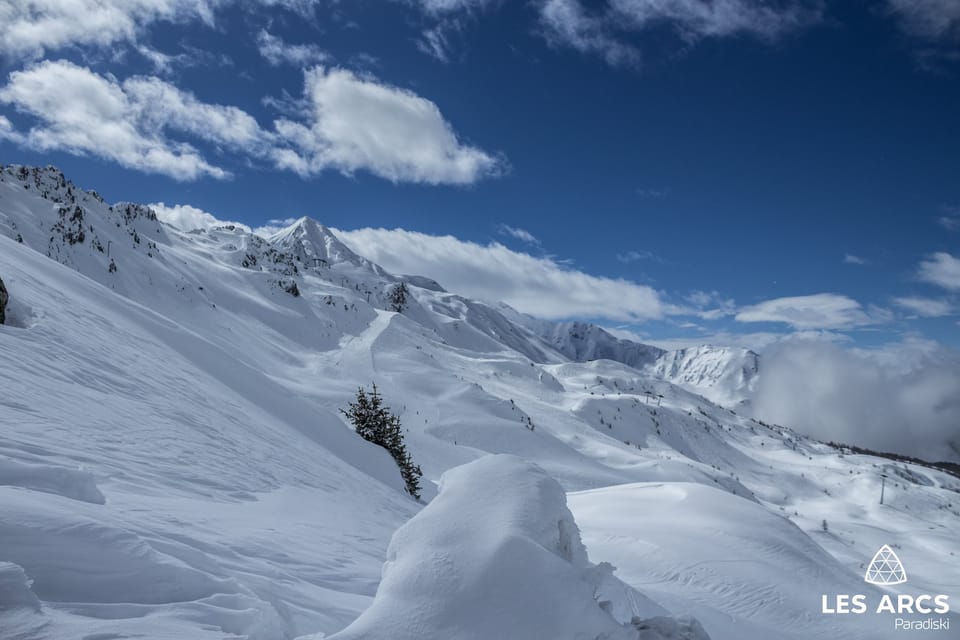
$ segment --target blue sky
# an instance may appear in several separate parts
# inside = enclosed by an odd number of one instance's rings
[[[798,332],[871,348],[909,340],[960,346],[960,5],[952,0],[882,0],[842,3],[740,0],[534,0],[527,2],[452,0],[326,2],[322,0],[104,0],[0,0],[0,151],[2,163],[57,164],[75,183],[98,190],[108,199],[164,204],[165,216],[182,224],[202,223],[202,212],[257,228],[307,214],[338,230],[355,249],[397,271],[430,275],[455,292],[505,300],[521,310],[552,318],[583,317],[668,345],[714,341],[758,347]]]

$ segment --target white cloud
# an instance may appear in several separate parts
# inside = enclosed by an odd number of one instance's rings
[[[220,226],[232,225],[261,236],[267,237],[297,222],[298,218],[271,219],[264,225],[252,228],[244,223],[222,220],[211,213],[197,207],[185,204],[167,205],[162,202],[147,205],[154,210],[160,220],[183,231],[190,231],[200,229],[205,230]]]
[[[9,119],[2,115],[0,115],[0,140],[5,139],[12,139],[15,137],[14,128],[12,124]]]
[[[960,215],[953,214],[951,215],[942,216],[938,218],[938,223],[943,227],[949,231],[956,231],[960,230]]]
[[[786,340],[764,350],[757,388],[752,400],[755,415],[765,420],[792,427],[813,437],[913,455],[933,460],[960,459],[960,433],[956,430],[960,420],[960,354],[946,347],[922,341],[910,340],[873,351],[856,350],[823,341],[807,340],[802,341]]]
[[[242,158],[266,160],[278,168],[292,170],[305,177],[330,168],[349,174],[362,168],[389,180],[438,184],[468,184],[502,170],[503,163],[477,148],[461,143],[434,103],[416,95],[346,71],[317,69],[307,72],[307,124],[284,118],[275,123],[276,131],[263,130],[254,117],[236,106],[203,103],[192,94],[156,77],[135,76],[122,81],[64,61],[46,61],[12,73],[7,84],[0,88],[0,104],[7,104],[38,120],[27,132],[17,132],[5,117],[0,123],[0,137],[38,151],[58,150],[104,158],[128,168],[167,175],[178,180],[192,180],[207,176],[226,179],[230,172],[209,162],[193,143],[204,140],[220,152],[229,151]]]
[[[505,168],[502,161],[477,148],[462,142],[434,103],[410,91],[382,83],[370,76],[360,76],[346,69],[317,67],[305,73],[305,100],[310,106],[307,125],[282,118],[275,123],[277,132],[295,151],[288,149],[273,154],[278,167],[292,170],[303,176],[315,174],[327,169],[336,169],[347,175],[364,170],[394,182],[414,182],[430,184],[470,184],[482,178],[499,174]]]
[[[741,308],[734,318],[741,322],[779,322],[788,324],[797,329],[834,329],[851,328],[875,323],[885,319],[889,315],[877,309],[868,314],[858,302],[846,296],[828,293],[810,295],[778,298]]]
[[[717,291],[706,291],[694,290],[684,298],[693,308],[678,310],[678,314],[694,315],[705,320],[715,320],[735,314],[737,310],[735,299],[725,297]]]
[[[640,30],[662,23],[670,24],[687,38],[693,39],[706,36],[728,36],[742,33],[770,39],[819,19],[819,7],[800,2],[772,2],[765,0],[609,0],[613,14],[635,29]]]
[[[559,265],[555,260],[514,251],[498,243],[482,245],[448,236],[435,236],[399,229],[366,229],[336,232],[338,236],[360,254],[394,272],[424,275],[435,279],[451,291],[482,300],[504,302],[522,312],[548,319],[558,319],[574,317],[605,318],[616,321],[635,321],[663,316],[664,307],[657,292],[651,288],[626,280],[595,276]]]
[[[443,63],[449,62],[452,47],[451,36],[459,33],[464,28],[461,20],[453,18],[444,18],[433,26],[422,31],[421,36],[416,42],[417,49]]]
[[[583,52],[600,54],[611,64],[636,64],[640,57],[639,50],[626,39],[632,34],[663,26],[671,27],[686,43],[706,37],[723,37],[744,34],[771,41],[788,32],[804,27],[820,19],[820,4],[815,1],[795,0],[783,2],[772,2],[765,0],[610,0],[591,13],[577,0],[540,0],[540,21],[550,42],[566,45]]]
[[[893,302],[897,305],[904,308],[916,315],[922,317],[939,317],[950,315],[953,310],[951,303],[947,300],[931,298],[909,296],[894,298]]]
[[[136,113],[137,119],[146,130],[160,130],[167,129],[182,132],[227,148],[241,150],[255,154],[269,143],[269,135],[261,129],[254,117],[234,106],[216,105],[200,102],[193,95],[157,78],[145,77],[134,77],[123,82],[122,87]]]
[[[945,252],[938,252],[921,262],[917,276],[922,280],[953,291],[960,290],[960,259]]]
[[[265,237],[272,235],[290,226],[299,220],[299,218],[289,217],[290,218],[278,219],[271,219],[264,225],[254,228],[253,232],[258,235]]]
[[[621,41],[611,27],[605,15],[589,15],[578,0],[545,0],[540,7],[540,23],[548,42],[555,45],[571,47],[583,53],[599,54],[610,65],[636,66],[640,63],[641,55],[637,48]]]
[[[167,21],[200,20],[212,24],[214,8],[222,2],[207,0],[0,0],[0,53],[12,56],[41,56],[47,51],[74,45],[93,45],[103,47],[122,41],[134,42],[146,25],[162,20]]]
[[[162,202],[147,205],[156,212],[158,218],[162,221],[184,231],[189,231],[197,229],[209,229],[217,226],[232,225],[251,231],[249,227],[245,224],[220,220],[211,213],[190,205],[167,205]]]
[[[671,194],[671,189],[668,187],[657,188],[649,187],[640,187],[636,189],[636,194],[643,198],[658,199],[666,197]]]
[[[318,63],[327,61],[331,56],[316,44],[291,44],[284,41],[280,38],[269,33],[265,30],[261,30],[258,34],[256,40],[259,52],[271,65],[278,66],[285,63],[303,67],[311,66]]]
[[[430,13],[447,13],[460,11],[482,9],[498,0],[418,0],[418,4],[426,11]]]
[[[249,6],[281,7],[309,18],[320,0],[0,0],[0,55],[23,58],[38,58],[53,51],[71,46],[110,47],[122,43],[136,44],[141,35],[152,25],[158,22],[183,22],[198,21],[214,27],[216,11],[229,5],[243,4]],[[159,57],[152,56],[149,49],[142,53],[163,65],[162,53]]]
[[[887,7],[899,20],[902,28],[908,33],[915,36],[931,40],[960,37],[960,4],[955,0],[886,0]]]
[[[226,171],[207,162],[196,148],[186,142],[171,140],[168,131],[187,132],[204,139],[233,145],[247,138],[252,119],[238,109],[200,103],[193,96],[157,79],[134,78],[122,84],[111,76],[101,76],[67,61],[46,61],[21,71],[11,72],[9,82],[0,89],[0,103],[12,105],[19,111],[35,116],[39,122],[24,134],[14,134],[13,140],[38,151],[61,150],[82,155],[92,155],[108,159],[126,167],[167,175],[179,180],[187,180],[206,175],[218,178],[228,177]]]
[[[705,345],[746,348],[761,354],[773,345],[787,341],[815,341],[841,344],[853,342],[851,338],[845,334],[831,331],[756,332],[703,331],[694,335],[652,338],[648,337],[639,341],[669,350],[692,348]]]
[[[867,260],[861,257],[849,253],[845,255],[843,262],[846,264],[859,265],[864,265],[869,264]]]
[[[631,250],[624,253],[618,253],[616,256],[617,260],[625,264],[642,260],[658,260],[658,258],[651,252],[647,250]]]
[[[530,232],[521,228],[517,228],[504,224],[500,224],[497,228],[499,234],[509,236],[529,244],[536,245],[540,245],[540,241]]]

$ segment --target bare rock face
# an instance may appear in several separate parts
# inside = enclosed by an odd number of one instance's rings
[[[9,297],[8,293],[1,278],[0,281],[0,324],[5,324],[5,312]]]

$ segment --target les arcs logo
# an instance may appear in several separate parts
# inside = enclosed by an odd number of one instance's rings
[[[882,588],[879,601],[871,602],[866,594],[822,594],[821,613],[836,615],[850,614],[857,615],[868,613],[894,615],[894,628],[900,630],[949,630],[950,619],[942,616],[950,612],[949,596],[945,594],[922,594],[916,595],[894,592],[888,588],[908,582],[907,574],[902,561],[889,545],[884,544],[874,555],[864,574],[864,582]]]
[[[867,569],[864,579],[866,583],[882,586],[901,584],[907,582],[906,572],[898,556],[888,545],[884,544],[876,553]]]

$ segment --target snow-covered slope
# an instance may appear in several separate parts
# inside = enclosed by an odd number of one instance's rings
[[[578,362],[606,359],[622,363],[635,368],[642,368],[653,364],[667,351],[653,346],[615,337],[603,328],[593,324],[579,321],[565,322],[554,322],[540,319],[521,313],[504,303],[499,303],[497,308],[513,322],[528,329],[568,359]]]
[[[701,395],[718,404],[731,407],[742,405],[747,401],[756,383],[759,366],[759,355],[747,349],[706,345],[676,350],[668,350],[615,336],[599,326],[585,322],[553,322],[539,319],[518,312],[502,302],[497,308],[518,325],[525,327],[567,358],[579,362],[608,359],[645,371],[650,375],[665,380]]]
[[[650,374],[695,392],[722,406],[737,407],[747,402],[756,385],[759,371],[759,356],[750,349],[704,345],[697,347],[664,352],[650,367]]]
[[[706,639],[697,622],[674,623],[675,628],[665,626],[665,611],[611,575],[610,567],[590,564],[561,486],[536,466],[512,456],[489,456],[443,473],[439,496],[394,535],[389,548],[383,578],[373,605],[345,630],[330,640],[486,640],[490,638],[603,638],[609,640],[635,640],[642,629],[649,640],[672,638]]]
[[[774,574],[722,563],[703,540],[705,517],[717,533],[746,541],[742,513],[763,530],[757,536],[793,535],[783,571],[810,570],[809,588],[829,593],[856,583],[880,539],[901,545],[911,564],[911,588],[953,589],[960,581],[960,568],[943,560],[956,552],[958,479],[932,469],[851,455],[719,407],[662,377],[696,373],[714,354],[679,360],[676,374],[642,369],[609,358],[582,362],[498,308],[458,296],[425,279],[391,274],[348,249],[317,221],[303,219],[269,239],[229,226],[187,233],[162,223],[146,206],[109,204],[71,184],[56,169],[0,168],[0,276],[9,291],[8,323],[0,329],[0,595],[0,627],[14,637],[285,638],[342,631],[373,603],[391,535],[423,507],[408,497],[390,456],[354,435],[337,413],[361,385],[375,383],[402,420],[409,449],[425,475],[424,501],[435,499],[443,473],[493,454],[512,454],[526,463],[484,463],[514,479],[515,486],[455,471],[440,497],[406,528],[442,544],[450,521],[474,522],[477,540],[526,540],[549,552],[551,541],[525,520],[498,534],[472,517],[474,484],[490,484],[505,513],[519,514],[548,494],[542,518],[566,518],[553,490],[544,473],[574,495],[573,512],[581,520],[591,561],[620,563],[617,576],[671,616],[694,615],[713,638],[733,638],[743,628],[771,634],[768,591],[750,588],[747,577],[766,585]],[[622,557],[604,540],[624,523],[582,510],[583,499],[618,513],[647,495],[666,504],[679,486],[697,498],[650,510],[625,534],[644,544],[658,543],[643,532],[664,529],[679,548],[694,543],[717,576],[704,591],[686,587],[694,579],[675,556],[673,574],[640,553]],[[819,615],[819,593],[781,592],[779,605],[798,614],[791,630],[798,638],[851,630]],[[553,572],[531,577],[584,608],[583,558],[571,556]],[[488,572],[493,584],[505,579],[503,555],[471,544],[457,566]],[[409,563],[424,550],[399,532],[389,557]],[[387,295],[402,280],[411,292],[403,313],[392,312]],[[892,477],[884,507],[866,508],[883,471]],[[456,619],[457,599],[451,594],[431,614],[433,621]],[[611,602],[618,625],[628,624],[626,599],[595,595]],[[715,377],[737,359],[720,360],[692,382]],[[397,582],[430,580],[433,574],[401,572]],[[657,631],[694,629],[663,618]],[[382,620],[382,607],[378,603],[366,619]],[[639,497],[622,486],[649,486]],[[547,570],[540,554],[529,571]],[[530,599],[531,617],[546,602]],[[705,515],[704,503],[721,505]]]

